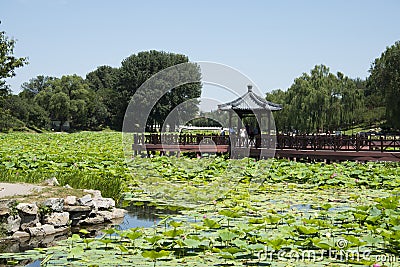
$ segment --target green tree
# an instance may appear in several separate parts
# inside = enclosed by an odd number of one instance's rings
[[[87,74],[85,80],[89,86],[89,87],[94,93],[95,103],[102,104],[93,106],[93,114],[90,118],[90,125],[104,125],[117,130],[121,124],[120,119],[123,115],[121,110],[125,107],[126,97],[117,90],[117,86],[119,81],[119,69],[108,66],[100,66],[95,70]]]
[[[354,123],[360,123],[364,119],[361,115],[365,109],[364,104],[364,91],[358,87],[358,83],[339,72],[336,75],[329,72],[329,68],[323,65],[317,65],[311,70],[310,74],[304,73],[300,77],[296,78],[293,84],[287,91],[277,90],[267,94],[267,99],[273,102],[283,104],[283,110],[275,113],[275,122],[279,131],[286,131],[297,130],[304,133],[323,131],[332,131],[342,129],[348,127]]]
[[[0,31],[0,97],[9,94],[9,89],[4,79],[9,78],[15,76],[15,69],[23,66],[28,63],[27,58],[23,57],[19,58],[14,56],[15,39],[9,39],[6,35],[4,31]]]
[[[23,98],[18,95],[11,95],[5,99],[5,108],[11,112],[9,113],[14,115],[13,116],[25,124],[29,128],[39,128],[43,129],[48,127],[49,123],[49,116],[47,111],[46,111],[31,99]]]
[[[151,50],[153,51],[140,52],[136,55],[132,55],[122,61],[122,65],[120,69],[120,76],[118,88],[123,103],[120,108],[118,119],[122,125],[124,114],[130,100],[140,86],[153,75],[166,68],[179,64],[189,62],[188,57],[180,54],[169,53]],[[173,89],[162,97],[154,107],[151,112],[147,122],[147,130],[154,131],[156,127],[162,126],[166,118],[171,111],[180,104],[188,100],[200,97],[201,93],[201,83],[200,83],[201,76],[199,68],[194,63],[192,68],[188,68],[189,74],[186,73],[180,75],[190,75],[196,78],[199,82],[183,85]],[[140,100],[141,104],[146,105],[148,96],[156,96],[163,94],[156,89],[167,85],[168,84],[161,85],[156,83],[153,88]],[[185,114],[186,117],[194,117],[198,110],[195,101],[190,101],[190,107],[185,108],[188,114]],[[181,122],[174,122],[172,128]],[[171,77],[171,82],[174,77]]]
[[[65,93],[60,91],[51,95],[49,101],[48,106],[48,110],[52,119],[60,121],[60,126],[64,125],[65,122],[69,120],[71,111],[70,108],[71,106],[69,96]]]
[[[37,103],[49,113],[51,120],[56,120],[62,123],[69,121],[72,128],[77,129],[84,129],[95,128],[104,121],[104,107],[101,102],[97,102],[98,98],[93,90],[91,90],[83,78],[77,75],[67,75],[60,78],[52,79],[39,93],[38,92],[34,98],[35,102]]]
[[[20,128],[24,126],[24,123],[14,117],[9,109],[6,107],[9,102],[8,98],[10,93],[9,88],[4,79],[15,76],[15,69],[23,66],[28,63],[27,58],[23,57],[19,58],[14,56],[15,39],[9,39],[4,31],[0,31],[0,131],[7,131],[13,128]]]
[[[21,87],[22,87],[23,91],[19,94],[22,98],[33,98],[35,95],[44,90],[52,84],[50,83],[56,79],[57,78],[46,76],[40,75],[36,77],[31,79],[27,82],[23,83]]]
[[[386,48],[379,58],[375,59],[370,69],[370,75],[368,79],[368,82],[370,90],[381,96],[384,100],[386,111],[386,118],[388,126],[396,129],[400,129],[400,53],[400,41],[396,41],[394,45]]]

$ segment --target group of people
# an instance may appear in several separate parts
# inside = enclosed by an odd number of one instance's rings
[[[244,128],[243,126],[239,131],[239,141],[241,146],[245,146],[248,145],[248,142],[251,142],[255,139],[253,138],[259,134],[259,129],[258,127],[250,128],[250,126],[246,124]],[[221,127],[221,136],[225,136],[225,131],[223,127]],[[235,132],[233,128],[230,128],[229,130],[229,134],[235,134]]]

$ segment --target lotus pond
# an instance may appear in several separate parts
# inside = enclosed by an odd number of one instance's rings
[[[379,266],[400,266],[400,169],[397,163],[362,163],[346,162],[339,164],[303,163],[272,159],[256,161],[250,159],[234,160],[213,157],[200,159],[164,157],[126,159],[123,152],[120,133],[101,133],[85,132],[73,134],[16,134],[0,135],[0,181],[6,181],[38,183],[50,177],[56,177],[62,185],[68,184],[77,188],[101,189],[103,194],[119,201],[122,206],[133,206],[145,209],[152,206],[155,213],[165,214],[148,227],[122,229],[118,228],[105,229],[101,237],[90,237],[85,229],[50,248],[39,248],[16,254],[1,254],[4,263],[17,264],[38,260],[42,265],[55,266],[290,266]]]

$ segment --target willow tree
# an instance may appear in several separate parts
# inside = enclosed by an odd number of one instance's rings
[[[276,114],[275,120],[279,130],[285,131],[296,130],[300,132],[307,133],[321,131],[332,131],[342,129],[347,127],[354,122],[355,123],[362,121],[362,117],[359,115],[364,108],[364,93],[362,89],[358,88],[356,82],[341,73],[334,74],[329,71],[329,68],[323,65],[317,65],[311,70],[310,74],[304,73],[298,77],[287,91],[277,90],[267,95],[267,99],[278,103],[283,104],[283,110]]]

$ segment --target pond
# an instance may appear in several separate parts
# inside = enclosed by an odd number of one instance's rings
[[[0,253],[13,252],[21,252],[36,248],[43,248],[53,246],[55,246],[58,241],[69,238],[73,233],[77,233],[83,228],[89,231],[92,237],[100,237],[102,234],[101,230],[106,228],[113,227],[120,230],[124,230],[137,227],[143,227],[147,228],[156,225],[164,215],[177,213],[173,211],[156,209],[158,208],[144,204],[140,206],[131,206],[124,208],[128,211],[123,219],[117,220],[110,224],[102,224],[85,227],[73,228],[66,233],[56,235],[52,235],[43,237],[31,238],[29,240],[18,242],[12,242],[8,241],[0,243]]]

